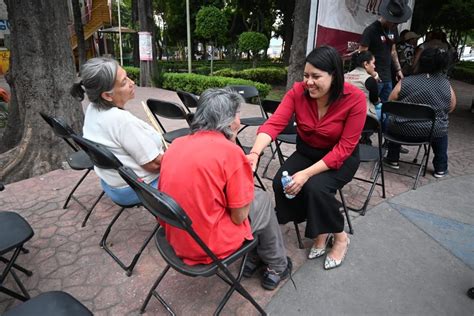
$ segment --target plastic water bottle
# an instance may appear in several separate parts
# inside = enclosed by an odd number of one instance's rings
[[[282,174],[281,182],[284,190],[289,185],[293,183],[293,179],[292,178],[288,173],[287,171],[283,171]],[[286,198],[291,199],[292,199],[296,196],[291,194],[285,193]]]
[[[375,105],[375,107],[376,115],[379,121],[381,121],[381,115],[382,107],[382,103],[379,103]]]

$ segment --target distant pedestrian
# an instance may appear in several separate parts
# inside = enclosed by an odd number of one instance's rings
[[[398,56],[403,75],[403,76],[407,76],[413,73],[413,69],[416,43],[420,36],[414,32],[410,31],[405,33],[404,33],[400,41],[396,46]]]
[[[433,139],[431,145],[433,152],[434,177],[439,178],[444,177],[448,172],[448,157],[447,153],[448,143],[448,129],[449,121],[448,114],[454,110],[456,105],[456,96],[444,72],[448,64],[448,54],[445,49],[437,48],[425,48],[420,56],[419,67],[418,73],[403,79],[396,85],[390,96],[390,100],[430,105],[434,110],[436,114],[436,120],[433,132]],[[409,141],[417,141],[421,138],[425,138],[429,133],[431,126],[425,122],[400,120],[393,118],[387,120],[386,124],[390,125],[390,132]],[[389,143],[386,163],[390,168],[399,169],[399,162],[400,144]]]
[[[379,96],[382,102],[387,101],[389,95],[393,87],[391,76],[391,67],[393,63],[397,79],[400,80],[403,76],[402,70],[399,62],[395,44],[398,39],[398,33],[396,26],[400,23],[406,22],[412,16],[412,11],[408,5],[406,0],[383,0],[379,9],[381,17],[376,21],[371,24],[364,30],[360,43],[359,51],[369,50],[374,54],[376,61],[376,68],[381,80],[378,84],[379,92]]]

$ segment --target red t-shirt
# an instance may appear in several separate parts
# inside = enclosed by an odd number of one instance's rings
[[[192,221],[192,226],[198,235],[219,258],[225,258],[241,246],[244,241],[253,239],[248,218],[240,225],[233,224],[230,214],[230,208],[238,208],[248,205],[253,200],[254,192],[253,176],[250,164],[240,147],[230,141],[221,133],[210,131],[202,131],[195,134],[176,139],[165,153],[162,161],[159,185],[159,189],[174,198],[185,211]],[[175,250],[177,255],[187,264],[211,263],[212,261],[186,231],[165,224],[166,237]]]
[[[351,84],[345,83],[342,95],[334,102],[329,107],[323,118],[319,121],[318,114],[317,103],[315,99],[305,95],[305,84],[302,82],[296,82],[292,89],[288,91],[274,114],[258,129],[258,133],[267,133],[274,141],[278,134],[286,127],[294,112],[296,120],[298,136],[306,143],[314,148],[325,149],[331,149],[331,151],[323,157],[323,160],[330,169],[339,169],[347,158],[351,155],[355,147],[358,143],[365,122],[367,109],[366,104],[366,98],[363,92]]]

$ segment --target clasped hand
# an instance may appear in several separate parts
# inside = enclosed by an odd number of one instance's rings
[[[292,183],[284,188],[285,192],[292,195],[296,195],[300,192],[302,188],[309,178],[309,177],[304,171],[300,171],[291,176],[293,180]]]
[[[254,154],[249,154],[245,156],[247,157],[247,158],[250,163],[251,167],[253,172],[255,172],[257,166],[258,160],[258,156]]]

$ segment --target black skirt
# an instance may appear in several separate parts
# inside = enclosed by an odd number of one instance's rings
[[[304,142],[298,137],[297,140],[296,151],[289,157],[278,171],[273,180],[273,188],[275,196],[277,217],[280,224],[284,224],[290,221],[294,221],[298,223],[307,221],[305,235],[305,237],[313,239],[323,233],[335,233],[342,232],[344,228],[344,218],[340,211],[341,204],[335,197],[336,191],[351,181],[358,168],[360,160],[358,146],[354,150],[351,156],[347,158],[339,170],[331,169],[322,173],[312,176],[305,184],[301,190],[294,199],[287,199],[284,194],[281,182],[281,175],[283,171],[287,171],[291,175],[312,165],[323,158],[330,150],[313,148]]]

